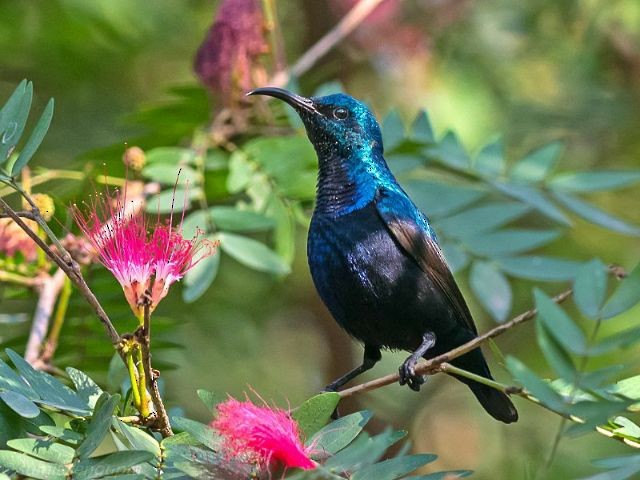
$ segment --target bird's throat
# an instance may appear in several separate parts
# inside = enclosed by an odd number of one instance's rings
[[[376,184],[365,164],[360,160],[336,156],[319,158],[319,168],[316,204],[316,213],[332,216],[341,216],[364,207],[375,198]]]

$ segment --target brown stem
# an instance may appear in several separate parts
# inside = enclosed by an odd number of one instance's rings
[[[66,278],[66,274],[62,269],[58,269],[53,276],[46,275],[43,280],[27,344],[24,357],[26,361],[33,365],[40,357],[42,347],[57,298]]]
[[[35,221],[37,220],[37,216],[32,212],[26,211],[19,211],[14,213],[20,217]],[[0,218],[11,218],[10,214],[4,213],[0,213]]]
[[[159,391],[157,380],[160,373],[152,369],[150,347],[151,343],[150,318],[150,302],[146,301],[144,307],[144,325],[135,332],[142,352],[142,361],[146,378],[148,379],[151,399],[157,416],[156,421],[156,425],[158,430],[164,438],[174,435],[170,423],[169,418]],[[145,389],[145,386],[140,387]]]
[[[363,20],[384,0],[360,0],[341,20],[337,25],[328,32],[317,42],[300,57],[290,70],[278,73],[272,78],[271,85],[282,86],[286,85],[292,76],[297,77],[308,71],[322,57],[360,25]]]
[[[0,206],[5,212],[31,238],[67,275],[92,308],[103,325],[113,345],[117,346],[120,342],[120,336],[101,305],[87,284],[83,277],[78,264],[74,261],[69,253],[63,248],[59,248],[59,254],[53,251],[20,217],[1,197],[0,200]],[[36,221],[45,223],[36,208],[33,213],[36,217]]]

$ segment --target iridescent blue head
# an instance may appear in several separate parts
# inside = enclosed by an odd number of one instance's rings
[[[283,100],[294,108],[304,123],[309,138],[316,150],[322,162],[324,158],[337,156],[347,158],[353,155],[377,153],[381,156],[383,152],[381,132],[377,121],[365,104],[345,94],[336,94],[320,97],[303,97],[283,89],[272,87],[254,89],[249,95],[261,94],[271,96]]]
[[[327,96],[306,98],[279,88],[268,87],[255,89],[249,95],[259,94],[271,96],[283,100],[294,108],[301,118],[305,126],[307,134],[317,153],[319,161],[319,172],[316,211],[336,215],[341,215],[363,207],[373,200],[380,186],[399,190],[399,188],[383,157],[383,148],[381,132],[378,123],[369,109],[361,102],[345,94],[336,94]]]

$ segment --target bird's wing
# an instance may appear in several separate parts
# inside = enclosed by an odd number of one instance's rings
[[[377,211],[388,230],[402,248],[417,264],[422,271],[431,279],[433,283],[440,291],[458,317],[477,335],[477,331],[470,312],[466,303],[445,260],[444,256],[426,219],[412,202],[403,194],[384,189],[380,189],[375,199]],[[407,215],[398,213],[407,211]]]

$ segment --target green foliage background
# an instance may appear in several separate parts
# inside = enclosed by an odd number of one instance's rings
[[[640,9],[636,1],[526,1],[517,3],[497,1],[479,2],[402,3],[400,17],[419,34],[426,46],[412,50],[402,45],[389,53],[351,37],[298,81],[301,93],[310,94],[337,80],[348,93],[367,100],[382,120],[389,160],[415,200],[433,218],[464,289],[481,332],[534,304],[530,288],[540,280],[540,270],[521,280],[525,266],[504,264],[504,248],[517,246],[513,228],[535,229],[512,254],[556,257],[581,262],[596,257],[631,268],[640,258],[637,174],[611,180],[616,189],[593,187],[604,176],[556,180],[556,190],[543,182],[513,191],[519,173],[532,179],[528,163],[551,165],[550,176],[574,172],[639,169]],[[243,145],[241,152],[186,159],[184,164],[206,169],[207,197],[219,208],[215,200],[266,214],[246,220],[250,227],[225,224],[225,210],[211,213],[225,239],[217,277],[203,296],[186,307],[176,290],[163,302],[154,321],[162,342],[154,360],[163,371],[169,406],[183,408],[186,416],[208,422],[210,415],[196,395],[197,388],[239,396],[250,386],[281,405],[301,403],[360,357],[360,351],[336,326],[316,297],[306,268],[304,216],[313,194],[315,159],[304,139],[279,140],[260,138]],[[41,112],[50,96],[56,99],[55,117],[35,164],[70,169],[94,168],[119,173],[125,143],[139,144],[153,152],[145,175],[155,179],[171,178],[156,147],[186,147],[195,128],[208,120],[209,101],[191,71],[191,60],[214,14],[214,2],[147,2],[54,0],[40,3],[2,1],[0,99],[6,99],[23,77],[35,81],[34,111]],[[521,400],[521,421],[509,427],[494,422],[480,410],[463,386],[437,375],[419,395],[392,386],[344,403],[345,413],[369,408],[377,413],[369,428],[380,432],[388,425],[409,430],[415,451],[439,454],[438,469],[474,469],[478,478],[573,478],[594,473],[591,459],[630,452],[625,446],[595,435],[562,440],[551,468],[543,469],[560,419]],[[99,382],[118,384],[117,374],[107,380],[104,359],[110,348],[81,299],[76,299],[56,362],[90,371]],[[293,61],[340,17],[323,2],[287,1],[278,2],[289,60]],[[513,355],[544,378],[556,376],[532,341],[537,327],[529,323],[498,339],[502,353]],[[96,268],[91,282],[117,322],[132,322],[113,279]],[[503,213],[508,202],[513,215],[485,230],[511,230],[511,237],[474,238],[496,215],[475,211],[471,231],[461,215],[477,206],[498,205]],[[627,227],[598,215],[610,228],[597,227],[565,207],[576,196],[627,221]],[[589,368],[624,363],[620,378],[638,374],[638,347],[590,360]],[[555,281],[538,285],[551,295],[561,290],[578,267],[569,263],[543,269]],[[66,181],[47,184],[47,191],[56,196],[58,212],[87,185]],[[0,326],[0,341],[21,351],[28,325],[18,322]],[[256,239],[280,254],[266,265],[245,264],[256,246],[236,237]],[[601,335],[612,335],[637,325],[639,307],[602,326]],[[2,313],[31,312],[33,299],[2,297]],[[393,372],[405,354],[388,354],[370,375]],[[411,126],[422,108],[427,109],[434,133],[430,135],[423,118]],[[488,302],[497,291],[502,299],[512,290],[512,306]],[[542,161],[535,163],[527,153],[546,144]],[[275,179],[276,191],[265,192],[265,176]],[[274,107],[279,123],[287,123],[286,110]],[[493,357],[496,377],[510,379]],[[579,310],[569,305],[566,310],[577,319]],[[552,203],[539,201],[539,191]],[[520,366],[507,362],[512,372]]]

